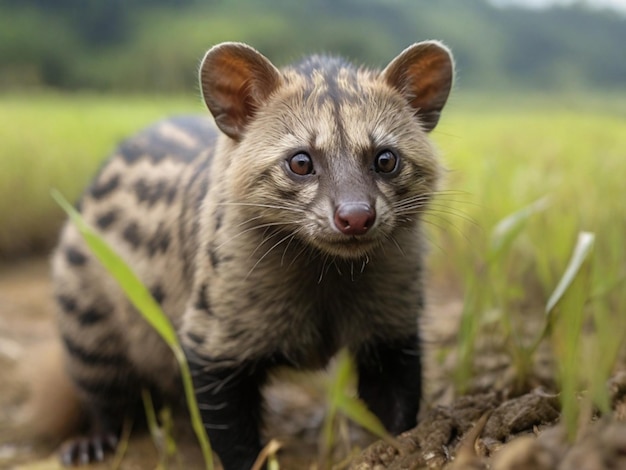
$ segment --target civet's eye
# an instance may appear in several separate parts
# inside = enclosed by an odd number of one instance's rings
[[[395,171],[398,165],[398,159],[394,153],[388,150],[384,150],[379,153],[376,157],[374,163],[374,168],[376,172],[381,173],[389,174]]]
[[[288,165],[290,170],[295,174],[301,176],[305,176],[313,173],[313,163],[311,158],[308,154],[303,152],[299,152],[288,159]]]

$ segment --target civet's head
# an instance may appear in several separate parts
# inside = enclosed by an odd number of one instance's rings
[[[436,187],[439,171],[438,161],[426,134],[436,126],[451,88],[453,77],[453,61],[450,51],[438,41],[426,41],[409,46],[381,71],[357,68],[338,58],[314,56],[296,65],[278,70],[267,58],[243,43],[224,43],[209,49],[201,65],[200,78],[203,97],[219,128],[230,138],[227,168],[234,185],[230,197],[247,206],[260,223],[281,223],[281,230],[332,255],[350,259],[361,257],[390,239],[399,227],[414,224]]]

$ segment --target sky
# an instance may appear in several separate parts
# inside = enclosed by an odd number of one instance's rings
[[[532,7],[543,7],[560,4],[571,4],[581,0],[491,0],[493,4],[502,5],[510,4],[527,6]],[[584,0],[585,3],[593,7],[602,8],[611,8],[626,13],[626,0]]]

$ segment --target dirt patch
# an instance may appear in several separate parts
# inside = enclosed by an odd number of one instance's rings
[[[428,411],[415,429],[409,431],[398,437],[403,448],[397,449],[385,443],[377,442],[364,451],[352,464],[351,468],[360,470],[385,468],[396,470],[412,468],[443,468],[462,448],[474,449],[473,455],[486,458],[496,452],[514,436],[532,433],[538,428],[554,422],[559,416],[557,396],[535,392],[504,401],[501,394],[497,392],[460,397],[453,405],[436,407]],[[464,465],[468,462],[466,449],[463,458]]]

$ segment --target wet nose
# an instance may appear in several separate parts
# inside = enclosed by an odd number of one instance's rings
[[[347,235],[361,235],[365,233],[371,228],[375,221],[376,217],[375,209],[369,204],[360,202],[358,203],[342,203],[335,209],[334,220],[335,226],[343,233]]]

